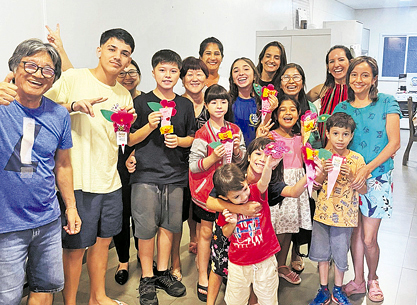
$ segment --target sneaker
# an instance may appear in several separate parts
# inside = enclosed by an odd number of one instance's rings
[[[344,305],[351,305],[351,304],[348,299],[346,295],[342,290],[343,289],[337,288],[333,288],[332,300],[337,304]]]
[[[184,295],[186,291],[186,287],[179,281],[175,279],[169,271],[170,270],[166,270],[162,275],[158,276],[157,277],[155,283],[156,288],[165,290],[169,295],[175,297],[179,297]]]
[[[315,298],[309,305],[326,305],[330,304],[331,300],[331,295],[328,289],[324,289],[320,288]]]
[[[158,305],[158,301],[156,293],[155,280],[156,282],[156,276],[152,276],[154,277],[142,277],[140,280],[139,289],[138,287],[139,292],[140,302],[141,305]]]

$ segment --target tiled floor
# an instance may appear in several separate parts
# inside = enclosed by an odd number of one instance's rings
[[[417,143],[411,150],[408,166],[402,166],[402,155],[408,140],[408,131],[401,130],[402,146],[395,159],[394,183],[395,192],[394,199],[394,211],[391,219],[382,221],[379,237],[379,242],[381,250],[381,256],[378,271],[380,279],[380,284],[385,296],[384,305],[416,305],[417,293]],[[307,305],[315,295],[319,284],[318,272],[316,265],[307,259],[305,271],[301,274],[302,282],[299,286],[294,286],[281,279],[279,289],[279,305]],[[140,269],[137,265],[135,252],[131,251],[130,280],[123,286],[118,285],[114,280],[114,275],[117,264],[116,251],[112,248],[109,255],[108,271],[106,277],[107,292],[110,297],[119,299],[131,305],[139,304],[137,287],[139,283]],[[196,295],[196,285],[197,273],[194,262],[195,256],[188,253],[188,228],[184,225],[184,236],[181,248],[181,254],[184,278],[183,282],[187,288],[187,295],[177,299],[170,297],[163,291],[158,292],[159,304],[179,304],[183,305],[192,304],[201,304]],[[84,266],[78,295],[78,304],[88,304],[89,286],[86,266]],[[353,305],[366,304],[374,304],[363,295],[357,295],[350,298]],[[353,278],[353,270],[349,270],[345,276],[345,283]],[[62,304],[62,296],[57,293],[54,304]],[[223,292],[220,293],[217,304],[224,304],[223,297]],[[334,279],[331,275],[330,282]],[[25,298],[21,304],[25,303]]]

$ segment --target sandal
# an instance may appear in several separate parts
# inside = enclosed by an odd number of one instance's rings
[[[197,243],[195,242],[190,242],[188,246],[188,252],[191,253],[195,254],[196,256],[197,252]]]
[[[122,305],[127,305],[127,304],[118,300],[114,299],[112,300],[115,302],[117,303],[115,304]]]
[[[362,294],[366,293],[365,281],[364,281],[360,284],[359,285],[357,284],[352,280],[346,284],[342,286],[342,289],[343,291],[348,297],[355,294]]]
[[[301,273],[304,270],[305,266],[303,259],[300,257],[299,256],[300,260],[296,260],[291,262],[291,266],[293,271]]]
[[[284,279],[290,283],[296,285],[301,283],[301,279],[298,274],[293,271],[289,270],[288,266],[284,265],[279,267],[278,266],[278,270],[281,268],[287,268],[289,271],[290,272],[286,274],[278,272],[278,276]]]
[[[203,286],[198,283],[197,284],[197,293],[199,300],[203,302],[207,302],[207,296],[208,286]]]
[[[383,293],[379,286],[378,278],[374,280],[368,281],[368,298],[373,302],[382,302],[384,299]]]
[[[182,281],[182,278],[181,269],[176,269],[174,270],[171,265],[170,272],[171,274],[176,280],[181,281]]]

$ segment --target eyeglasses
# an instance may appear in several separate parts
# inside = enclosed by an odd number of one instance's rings
[[[121,78],[125,78],[128,73],[131,78],[134,78],[138,77],[139,73],[138,70],[131,70],[127,71],[123,71],[119,73],[118,77]]]
[[[42,67],[38,66],[36,63],[32,62],[30,62],[22,61],[23,65],[25,71],[30,74],[35,74],[40,68],[42,76],[45,78],[51,78],[55,76],[56,72],[54,69],[48,66]]]
[[[298,82],[302,80],[302,78],[300,74],[296,74],[291,76],[291,75],[286,74],[282,76],[281,79],[284,82],[289,82],[291,78],[294,82]]]

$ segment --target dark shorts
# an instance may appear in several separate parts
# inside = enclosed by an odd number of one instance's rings
[[[99,194],[84,192],[80,190],[75,190],[75,196],[79,215],[82,221],[81,229],[80,233],[73,235],[69,235],[62,229],[63,248],[72,249],[82,249],[94,245],[97,237],[108,238],[115,236],[121,231],[122,225],[122,214],[123,210],[122,195],[122,188],[107,194]],[[61,221],[66,225],[65,214],[65,208],[61,206],[63,210]]]
[[[211,243],[211,268],[213,272],[227,279],[228,271],[228,254],[230,243],[228,239],[223,235],[222,228],[215,223],[214,228],[213,235]]]
[[[198,219],[207,221],[212,222],[214,222],[216,218],[216,214],[205,210],[199,206],[194,203],[193,204],[193,213]]]
[[[135,236],[140,239],[147,240],[153,238],[157,232],[159,227],[163,228],[173,233],[179,233],[182,229],[182,218],[183,196],[184,187],[181,187],[173,185],[163,185],[159,186],[155,184],[136,183],[132,185],[132,214],[135,224]]]

